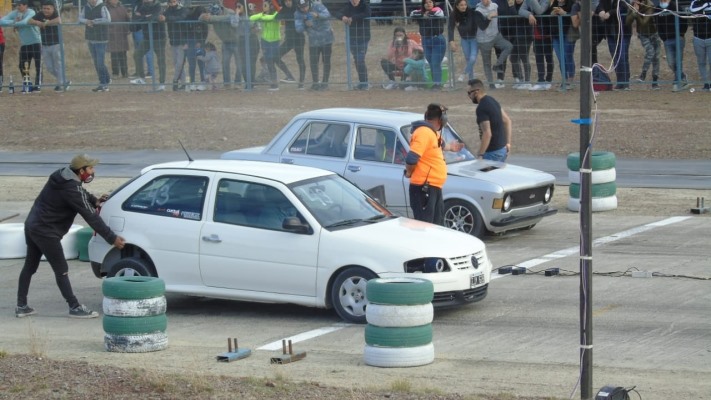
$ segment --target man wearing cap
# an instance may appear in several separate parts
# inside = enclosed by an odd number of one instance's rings
[[[34,203],[28,215],[24,228],[27,251],[24,265],[19,277],[16,312],[16,317],[25,317],[37,313],[28,304],[27,297],[32,277],[37,270],[43,254],[54,271],[56,282],[62,295],[69,305],[69,316],[75,318],[96,318],[98,313],[79,303],[72,290],[68,275],[68,265],[64,255],[61,239],[69,230],[77,214],[80,214],[96,233],[119,249],[124,248],[125,239],[113,232],[98,215],[95,208],[107,199],[107,194],[98,198],[86,191],[81,184],[92,182],[94,175],[94,168],[98,163],[98,159],[92,159],[84,153],[74,157],[69,165],[52,173]]]
[[[29,23],[39,28],[42,42],[41,53],[42,61],[46,69],[56,78],[57,84],[54,90],[56,92],[65,92],[70,83],[65,79],[64,69],[62,61],[59,26],[62,22],[56,7],[54,0],[43,0],[40,13],[35,14]]]
[[[33,58],[35,63],[35,87],[31,90],[39,92],[41,81],[41,40],[39,28],[28,23],[36,14],[34,10],[28,6],[28,0],[15,0],[16,9],[12,11],[0,19],[0,27],[14,27],[18,32],[20,41],[19,58],[20,76],[29,75],[29,70]]]
[[[439,104],[433,103],[428,105],[424,121],[413,122],[410,143],[410,149],[405,160],[406,165],[405,176],[410,179],[409,194],[410,205],[415,219],[440,225],[443,225],[444,207],[442,189],[447,177],[447,168],[443,151],[459,151],[465,146],[462,142],[454,141],[446,144],[442,138],[442,130],[447,124],[447,108]]]

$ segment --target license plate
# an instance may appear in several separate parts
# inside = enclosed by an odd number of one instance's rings
[[[482,274],[478,274],[480,275],[472,275],[471,278],[470,283],[471,281],[470,287],[473,288],[481,284],[485,283],[484,275]]]

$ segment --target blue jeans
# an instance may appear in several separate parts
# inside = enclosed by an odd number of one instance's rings
[[[222,66],[223,82],[227,84],[231,83],[231,60],[234,59],[235,63],[236,72],[235,79],[235,84],[241,80],[240,74],[239,57],[239,53],[238,49],[237,42],[222,42]]]
[[[607,34],[606,36],[606,40],[608,44],[608,48],[611,55],[615,55],[613,62],[616,66],[615,67],[617,85],[628,85],[630,81],[629,49],[629,44],[631,36],[630,34],[624,34],[619,37],[619,47],[617,43],[617,35]]]
[[[558,37],[553,37],[553,48],[558,59],[561,72],[565,77],[564,81],[575,76],[575,70],[574,53],[576,42],[572,42],[564,39],[562,40]]]
[[[469,79],[474,79],[474,67],[477,59],[478,53],[478,44],[475,38],[469,39],[461,39],[461,46],[464,57],[466,61],[466,65],[464,71],[465,74],[468,75]]]
[[[667,64],[674,74],[674,79],[675,83],[679,83],[681,81],[686,81],[686,75],[683,71],[683,56],[685,45],[685,38],[679,38],[679,53],[678,51],[679,58],[678,69],[677,66],[677,46],[676,39],[665,40],[664,44],[666,55]]]
[[[145,58],[148,69],[148,74],[153,77],[154,73],[153,53],[149,52],[145,54]],[[134,44],[134,48],[139,48],[141,43],[144,39],[143,30],[138,31],[133,33]]]
[[[508,152],[506,146],[503,147],[497,150],[491,151],[484,153],[483,158],[483,159],[487,160],[505,162],[507,158]]]
[[[694,36],[693,41],[694,52],[697,58],[697,63],[701,81],[706,85],[710,84],[711,74],[708,69],[711,68],[711,39],[701,39]]]
[[[430,66],[432,74],[432,81],[434,85],[442,85],[442,62],[446,49],[446,41],[442,35],[431,37],[426,37],[422,38],[422,44],[426,60],[427,60]]]
[[[351,53],[354,59],[356,70],[358,75],[358,79],[361,85],[367,85],[368,81],[368,77],[367,68],[365,60],[369,42],[368,40],[360,40],[356,41],[351,41],[349,45]]]
[[[109,84],[110,80],[110,75],[105,63],[105,55],[106,51],[107,43],[88,43],[88,46],[99,81],[100,86],[105,86]]]
[[[279,48],[280,44],[279,40],[271,42],[261,39],[261,50],[269,72],[269,79],[272,84],[277,84],[276,60],[279,60]]]

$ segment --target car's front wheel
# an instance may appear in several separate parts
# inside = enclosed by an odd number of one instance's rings
[[[445,202],[444,222],[444,226],[459,231],[481,238],[486,231],[486,227],[482,218],[476,207],[469,203],[461,200],[454,199]]]
[[[366,309],[368,302],[366,295],[367,280],[378,278],[376,274],[369,270],[361,267],[351,267],[340,272],[334,280],[331,290],[331,301],[334,308],[338,315],[343,319],[349,322],[358,323],[366,323]]]
[[[150,264],[141,258],[132,257],[122,259],[113,265],[108,275],[109,277],[122,276],[157,276],[152,273],[153,269]]]

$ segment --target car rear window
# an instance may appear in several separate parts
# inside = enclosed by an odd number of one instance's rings
[[[195,220],[202,220],[208,178],[196,176],[182,176],[168,175],[158,177],[152,180],[128,198],[122,205],[123,211],[137,212],[168,217]]]

